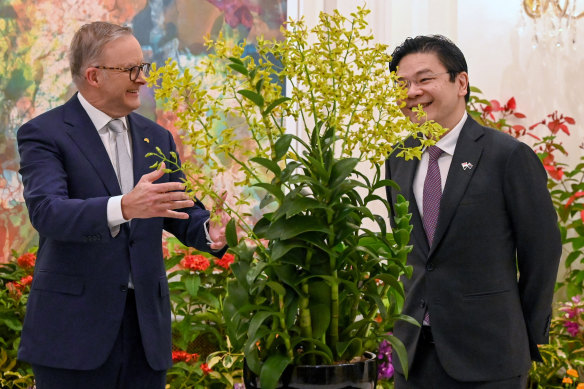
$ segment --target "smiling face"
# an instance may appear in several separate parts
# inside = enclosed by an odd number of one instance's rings
[[[91,86],[90,97],[84,95],[93,106],[114,118],[125,116],[140,107],[139,89],[145,82],[142,71],[136,81],[131,81],[128,72],[118,70],[100,69],[90,67],[85,70],[86,79]],[[107,43],[104,47],[98,63],[92,64],[94,66],[129,68],[143,63],[143,54],[139,43],[133,35],[126,35]]]
[[[467,72],[461,72],[456,75],[454,82],[450,81],[450,75],[435,53],[430,52],[426,53],[415,52],[404,56],[398,64],[397,76],[404,81],[409,82],[408,94],[402,112],[414,122],[433,120],[445,128],[452,129],[461,119],[466,108],[465,97],[467,92],[468,76]],[[420,104],[427,115],[419,121],[412,109]]]

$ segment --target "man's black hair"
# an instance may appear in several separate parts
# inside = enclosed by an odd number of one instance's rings
[[[414,38],[408,38],[400,45],[396,48],[392,54],[392,59],[389,65],[390,71],[396,71],[399,64],[406,55],[417,53],[432,53],[436,54],[439,60],[446,68],[450,76],[450,81],[454,82],[457,74],[464,72],[468,73],[468,67],[464,56],[461,50],[449,39],[441,35],[432,35],[430,36],[418,36]],[[470,85],[467,85],[467,93],[465,97],[467,103],[470,97]]]

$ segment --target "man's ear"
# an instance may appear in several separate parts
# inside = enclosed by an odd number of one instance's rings
[[[458,95],[461,96],[466,96],[469,86],[469,80],[468,73],[464,72],[461,72],[457,74],[456,81],[458,88]]]
[[[89,67],[85,69],[84,74],[86,80],[89,85],[96,87],[98,87],[101,81],[99,69],[93,67]]]

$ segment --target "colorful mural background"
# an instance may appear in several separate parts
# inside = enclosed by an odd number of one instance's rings
[[[256,37],[261,36],[271,39],[280,37],[280,27],[286,19],[287,0],[0,0],[0,262],[7,260],[13,250],[20,252],[37,242],[37,236],[29,221],[22,194],[24,190],[18,173],[19,161],[16,140],[16,133],[20,125],[37,115],[63,103],[75,92],[70,76],[67,54],[68,45],[75,31],[86,22],[98,20],[131,25],[144,51],[146,61],[162,64],[170,56],[181,66],[193,64],[206,54],[203,37],[209,33],[212,38],[221,33],[237,42],[246,39],[249,53],[253,54]],[[172,114],[164,113],[157,109],[150,89],[142,88],[142,105],[139,112],[157,121],[173,132],[178,144],[179,135],[174,127]],[[188,155],[189,150],[181,150]]]

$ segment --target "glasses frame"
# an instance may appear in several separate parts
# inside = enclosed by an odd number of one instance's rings
[[[418,80],[401,79],[396,81],[397,84],[402,86],[403,88],[410,89],[412,84],[418,87],[422,85],[427,85],[427,83],[431,83],[441,75],[446,74],[451,74],[450,70],[449,71],[441,72],[422,75]]]
[[[124,72],[129,72],[129,77],[131,81],[136,81],[139,77],[141,73],[146,74],[148,73],[151,67],[151,63],[142,63],[142,64],[134,66],[128,68],[118,67],[98,66],[93,66],[94,68],[108,70],[116,70]],[[132,78],[132,74],[134,70],[134,69],[138,68],[135,78]]]

